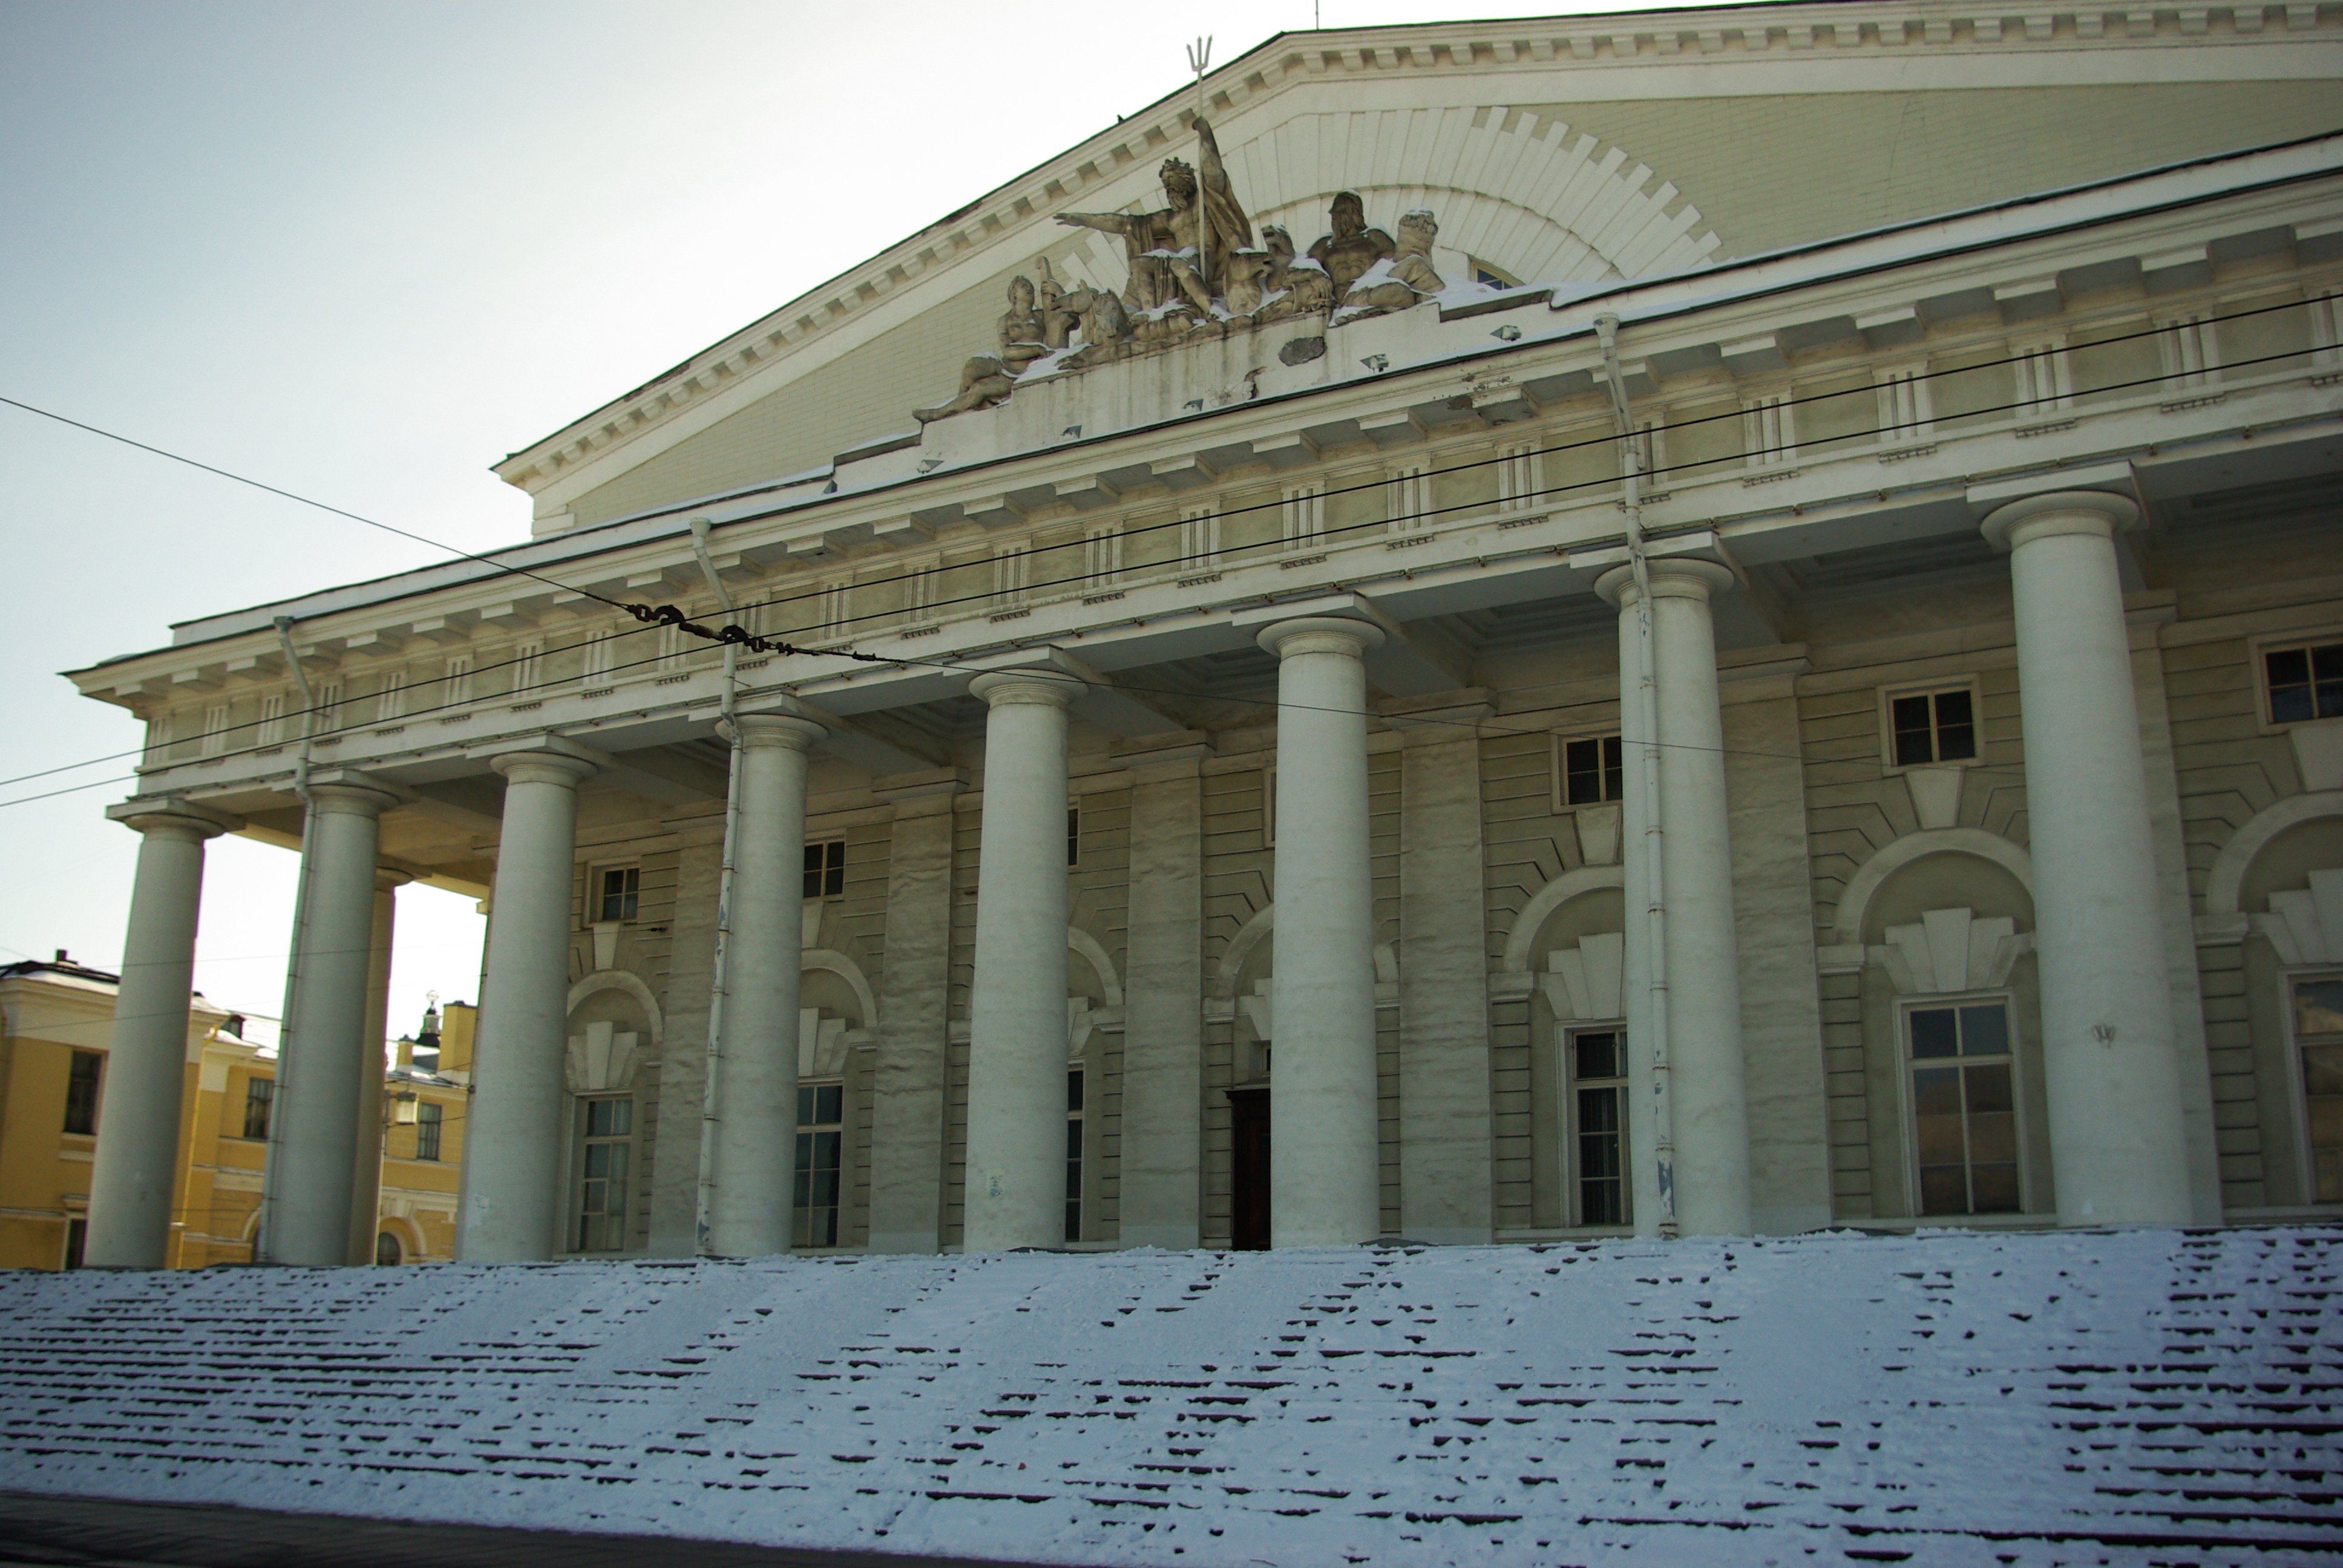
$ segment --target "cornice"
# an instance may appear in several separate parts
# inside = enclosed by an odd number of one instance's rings
[[[1878,55],[1902,62],[1917,55],[2046,55],[2082,50],[2243,47],[2299,49],[2307,32],[2343,33],[2343,5],[2309,3],[1985,14],[1966,0],[1879,5],[1860,0],[1721,6],[1713,9],[1414,25],[1281,34],[1205,77],[1207,106],[1222,117],[1304,84],[1339,79],[1513,74],[1520,64],[1602,73],[1716,58],[1795,61]],[[664,426],[859,324],[910,286],[971,256],[1031,250],[1030,234],[1084,192],[1135,172],[1183,137],[1193,89],[1183,87],[803,295],[635,389],[491,466],[505,481],[530,492]],[[1567,101],[1572,91],[1558,82],[1551,97]]]

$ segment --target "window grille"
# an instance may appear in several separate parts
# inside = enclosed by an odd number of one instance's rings
[[[443,1106],[425,1101],[417,1106],[416,1140],[416,1159],[420,1161],[437,1161],[441,1160],[441,1142],[443,1128]]]
[[[637,918],[639,895],[639,867],[606,868],[598,873],[595,920],[598,922],[630,921]]]
[[[96,1135],[104,1058],[101,1052],[75,1050],[70,1061],[62,1131],[68,1134]]]
[[[1621,800],[1624,794],[1624,748],[1621,735],[1615,734],[1556,739],[1557,803],[1564,808]]]
[[[275,1087],[274,1080],[254,1077],[246,1080],[242,1136],[247,1140],[264,1141],[268,1137]]]
[[[845,881],[846,845],[842,839],[809,843],[805,846],[803,864],[803,898],[809,899],[842,895]]]
[[[1974,759],[1977,755],[1974,689],[1965,685],[1955,689],[1894,695],[1889,699],[1890,755],[1896,767],[1926,766],[1944,762]]]
[[[1912,1008],[1905,1014],[1920,1215],[2016,1212],[2021,1207],[2013,1056],[2006,1002],[1989,1000]]]
[[[798,1090],[792,1226],[792,1244],[799,1247],[825,1247],[838,1245],[843,1143],[842,1084],[800,1084]]]
[[[586,1252],[623,1251],[628,1204],[628,1185],[630,1167],[632,1098],[588,1099],[582,1102],[584,1126],[578,1209],[578,1250]]]

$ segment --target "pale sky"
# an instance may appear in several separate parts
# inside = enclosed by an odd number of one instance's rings
[[[527,538],[529,505],[487,467],[1182,84],[1189,39],[1212,34],[1216,65],[1313,21],[1310,0],[1028,10],[953,4],[840,6],[721,0],[300,4],[0,0],[0,393],[473,551]],[[135,749],[139,726],[124,711],[82,699],[55,672],[168,642],[170,622],[425,564],[439,552],[0,406],[0,518],[15,589],[0,627],[0,778]],[[0,788],[0,962],[68,950],[101,968],[119,960],[136,838],[102,815],[128,791],[126,759]],[[211,846],[196,983],[214,1001],[273,1016],[279,1009],[296,857],[291,852],[227,837]],[[472,997],[482,924],[469,900],[413,887],[398,894],[391,1031],[411,1030],[426,990]],[[1325,0],[1326,26],[1554,13],[1557,6],[1465,0],[1457,7]]]

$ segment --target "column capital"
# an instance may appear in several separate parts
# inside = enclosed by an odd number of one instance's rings
[[[313,776],[308,786],[310,809],[321,812],[338,812],[376,817],[390,807],[412,797],[410,792],[398,786],[356,770],[338,769]]]
[[[145,835],[157,835],[199,843],[229,831],[240,824],[173,796],[130,799],[107,808],[107,817]]]
[[[1282,659],[1300,654],[1332,653],[1362,659],[1368,650],[1381,647],[1387,638],[1382,628],[1364,619],[1336,617],[1302,617],[1265,626],[1255,636],[1260,646]]]
[[[733,743],[744,748],[777,747],[802,752],[828,736],[829,730],[823,726],[792,714],[778,711],[736,712],[729,723]],[[719,731],[726,727],[719,722]]]
[[[499,750],[488,759],[491,769],[513,783],[553,783],[572,789],[601,771],[601,758],[584,748],[567,743]],[[548,736],[546,741],[558,741],[558,738]]]
[[[414,882],[416,879],[412,873],[395,868],[378,865],[375,871],[375,885],[377,891],[388,891]]]
[[[969,690],[994,708],[1021,704],[1043,705],[1064,709],[1086,690],[1085,683],[1074,677],[1048,669],[1031,668],[991,672],[975,678]]]
[[[1655,557],[1645,559],[1654,598],[1678,598],[1708,601],[1719,590],[1734,586],[1739,580],[1732,568],[1721,563],[1687,557]],[[1632,565],[1621,565],[1604,573],[1596,582],[1595,590],[1604,599],[1625,610],[1639,601]]]
[[[2107,538],[2137,526],[2141,518],[2137,505],[2124,496],[2100,491],[2055,491],[2020,498],[1995,509],[1979,525],[1986,539],[1996,550],[2006,554],[2035,539],[2063,535],[2092,535]]]

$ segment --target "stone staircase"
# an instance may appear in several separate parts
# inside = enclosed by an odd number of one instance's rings
[[[23,1491],[1025,1561],[1228,1564],[1649,1562],[2279,1563],[2343,1553],[2343,1231],[2275,1229],[2202,1231],[1841,1233],[1780,1240],[1217,1254],[1161,1252],[43,1276],[0,1279],[0,1486]]]

